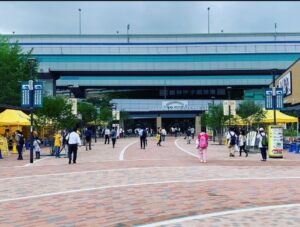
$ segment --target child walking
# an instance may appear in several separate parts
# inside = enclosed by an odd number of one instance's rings
[[[202,162],[206,163],[207,161],[207,156],[206,152],[207,154],[208,140],[208,136],[206,132],[205,133],[205,129],[203,129],[202,128],[201,133],[198,134],[197,138],[198,142],[199,156],[200,162]]]
[[[40,147],[41,141],[37,138],[39,137],[35,137],[33,143],[33,149],[36,155],[36,159],[40,159]]]

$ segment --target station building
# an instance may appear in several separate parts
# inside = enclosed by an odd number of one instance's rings
[[[197,123],[200,115],[212,102],[219,103],[226,99],[233,99],[238,101],[248,98],[252,95],[255,99],[256,93],[269,86],[272,81],[271,69],[277,68],[276,73],[280,75],[296,60],[300,57],[300,33],[262,33],[232,34],[221,33],[217,34],[189,34],[123,35],[119,34],[111,35],[6,35],[12,44],[17,41],[25,51],[33,50],[32,55],[39,61],[39,79],[44,82],[47,95],[70,95],[77,98],[100,95],[107,92],[116,92],[127,99],[117,99],[112,100],[118,110],[123,110],[129,112],[132,119],[136,121],[147,120],[149,124],[166,127],[178,121],[182,122],[186,120],[188,125]]]

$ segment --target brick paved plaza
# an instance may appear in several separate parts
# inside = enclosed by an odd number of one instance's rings
[[[0,161],[0,226],[134,226],[300,226],[300,155],[286,152],[283,159],[270,159],[266,162],[261,162],[260,153],[251,153],[247,156],[230,158],[225,146],[214,144],[210,144],[207,163],[200,163],[194,144],[187,144],[183,138],[168,137],[161,147],[157,147],[154,138],[148,138],[148,145],[145,150],[140,150],[138,138],[119,139],[114,150],[111,144],[105,146],[102,138],[92,145],[92,151],[85,151],[85,147],[80,148],[77,163],[69,165],[66,158],[55,159],[51,156],[44,156],[33,164],[29,164],[28,150],[23,161],[17,161],[17,155],[13,155]],[[43,153],[49,153],[47,148]]]

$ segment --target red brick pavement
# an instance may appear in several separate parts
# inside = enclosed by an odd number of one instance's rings
[[[260,161],[260,154],[251,154],[249,158],[241,157],[229,158],[226,147],[215,145],[209,147],[209,158],[207,164],[199,163],[198,159],[184,152],[174,145],[174,138],[167,138],[166,142],[162,143],[162,147],[157,147],[154,138],[148,138],[148,145],[145,150],[141,150],[138,143],[129,146],[124,155],[124,161],[118,161],[119,155],[123,148],[139,138],[118,140],[116,149],[111,148],[100,141],[94,146],[92,151],[85,151],[83,146],[80,150],[77,165],[67,165],[67,158],[56,159],[51,157],[29,166],[25,166],[28,162],[28,151],[24,156],[26,160],[17,162],[14,156],[0,161],[0,226],[122,226],[130,226],[137,224],[149,223],[184,216],[202,214],[232,209],[279,204],[299,203],[300,193],[300,166],[299,155],[286,153],[284,160],[270,159],[265,163]],[[229,221],[225,218],[218,218],[182,223],[182,226],[202,226],[202,223],[213,226],[217,223],[232,226],[241,223],[246,214],[240,214],[233,217]],[[264,222],[263,215],[258,213],[247,223],[273,223],[273,219]],[[181,147],[193,153],[197,153],[193,145],[186,145],[185,140],[181,139],[177,141]],[[281,221],[290,216],[284,214],[287,210],[282,210]],[[17,199],[37,195],[41,197]],[[287,177],[296,177],[293,179],[283,179]],[[297,223],[296,218],[290,225]],[[12,201],[3,201],[10,198]],[[62,193],[56,195],[51,193]]]

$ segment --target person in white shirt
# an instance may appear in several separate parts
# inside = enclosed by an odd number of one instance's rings
[[[162,141],[166,141],[165,140],[167,133],[165,129],[166,128],[162,128],[161,133]]]
[[[192,126],[191,131],[192,140],[194,140],[195,132],[195,128],[193,127]]]
[[[104,134],[105,136],[105,145],[107,141],[109,145],[110,141],[110,136],[111,132],[109,128],[107,127],[106,126]]]
[[[68,140],[69,158],[69,164],[71,164],[72,157],[72,153],[74,153],[73,156],[73,161],[74,165],[76,163],[77,155],[78,146],[81,146],[81,141],[79,136],[76,132],[76,128],[68,135],[67,142]]]
[[[234,128],[230,128],[228,133],[227,135],[228,145],[229,153],[229,157],[234,157],[235,155],[235,148],[237,136],[233,129]]]
[[[259,147],[261,151],[262,160],[260,161],[266,161],[267,159],[267,151],[266,153],[267,148],[267,144],[264,144],[262,139],[267,140],[267,136],[266,133],[265,133],[263,128],[260,128],[258,132],[257,133],[257,137],[256,137],[259,141]]]

